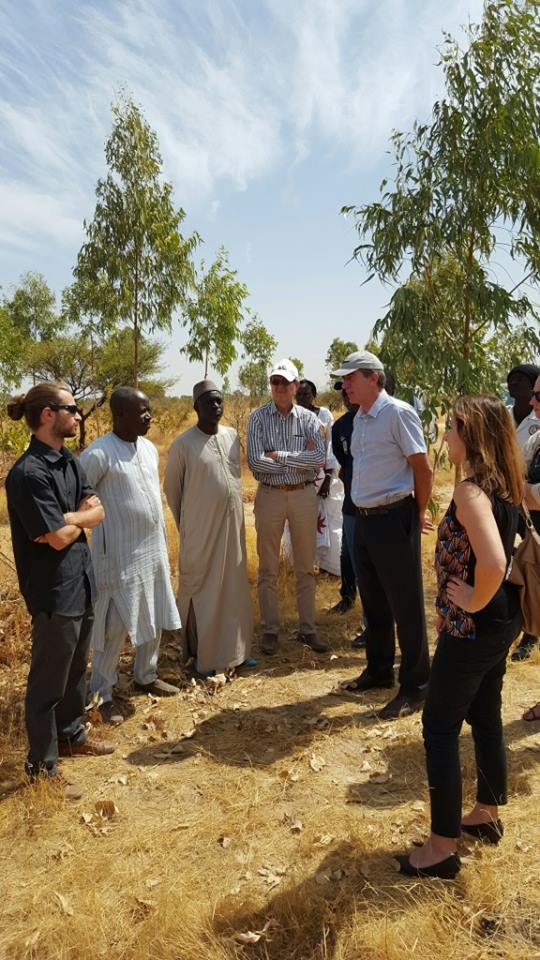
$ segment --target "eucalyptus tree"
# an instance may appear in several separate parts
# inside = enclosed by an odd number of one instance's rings
[[[524,283],[537,284],[540,274],[540,114],[538,110],[540,29],[536,4],[525,0],[487,0],[481,24],[468,28],[468,48],[463,50],[446,34],[441,60],[447,90],[444,98],[434,104],[430,123],[415,123],[411,134],[393,133],[392,140],[395,170],[392,185],[383,179],[378,202],[342,208],[354,214],[360,242],[353,253],[365,266],[370,280],[375,275],[384,283],[396,286],[386,315],[376,323],[373,331],[399,380],[405,375],[437,406],[448,407],[456,394],[495,387],[497,347],[519,341],[534,351],[539,347],[533,302],[523,291]],[[504,284],[496,274],[503,273],[505,260],[521,279]]]
[[[352,341],[346,341],[337,337],[332,340],[329,346],[325,359],[325,365],[330,379],[333,370],[338,369],[349,354],[358,351],[358,344]]]
[[[144,118],[138,105],[121,93],[112,108],[113,129],[104,149],[109,172],[96,185],[96,204],[93,220],[84,223],[87,239],[80,251],[74,273],[86,310],[98,315],[104,328],[109,330],[128,324],[133,330],[132,384],[138,386],[141,339],[143,333],[158,330],[170,331],[174,312],[183,304],[194,279],[192,255],[198,241],[197,234],[184,238],[179,230],[186,213],[180,208],[175,209],[172,198],[172,185],[161,179],[162,160],[156,135]]]
[[[268,393],[268,373],[274,351],[276,350],[278,341],[269,332],[261,321],[255,316],[249,320],[244,329],[241,337],[243,356],[247,361],[239,368],[238,379],[241,386],[248,391],[251,408],[259,400]]]
[[[214,261],[206,270],[204,260],[193,281],[194,293],[187,298],[182,309],[181,322],[188,332],[187,340],[181,350],[191,362],[203,363],[205,379],[210,366],[222,375],[226,374],[238,354],[237,344],[241,336],[241,329],[246,310],[245,302],[249,295],[247,287],[237,279],[237,272],[229,266],[227,251],[221,246]]]

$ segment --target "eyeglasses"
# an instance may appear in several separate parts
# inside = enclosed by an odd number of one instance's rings
[[[540,391],[533,391],[532,396],[533,397],[535,401],[540,403]]]
[[[77,404],[62,404],[50,403],[48,405],[51,410],[55,411],[64,410],[71,414],[71,415],[75,415],[78,411]]]
[[[269,382],[272,386],[289,385],[289,380],[288,382],[285,378],[279,377],[271,377]]]

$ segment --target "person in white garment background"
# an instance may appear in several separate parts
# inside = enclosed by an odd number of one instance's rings
[[[247,571],[245,533],[240,467],[240,445],[238,435],[233,428],[220,425],[223,409],[222,393],[212,381],[204,380],[193,387],[193,399],[198,418],[198,423],[175,439],[169,452],[164,481],[164,490],[180,535],[178,604],[183,624],[184,656],[186,660],[193,659],[196,672],[205,677],[237,666],[253,667],[257,664],[250,656],[253,631],[253,616]]]
[[[112,431],[94,441],[81,455],[81,463],[92,486],[97,491],[106,512],[105,520],[92,539],[91,550],[97,586],[90,691],[101,699],[100,710],[105,721],[115,725],[123,722],[122,712],[113,699],[113,690],[117,680],[117,664],[125,641],[128,636],[135,650],[133,673],[135,689],[157,696],[172,696],[179,692],[177,687],[158,678],[157,668],[162,629],[179,630],[180,620],[170,580],[167,546],[158,470],[158,451],[145,436],[151,424],[150,402],[145,394],[131,387],[118,387],[111,396]]]
[[[325,463],[319,472],[316,482],[316,486],[319,499],[319,511],[317,523],[317,538],[316,563],[319,568],[339,577],[341,572],[342,508],[344,493],[343,484],[338,477],[339,465],[332,448],[332,427],[335,419],[329,409],[316,404],[317,391],[314,383],[307,379],[302,379],[299,384],[296,400],[298,404],[315,413],[321,425],[326,451]]]

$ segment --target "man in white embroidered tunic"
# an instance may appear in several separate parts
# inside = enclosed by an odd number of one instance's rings
[[[243,664],[253,667],[254,663],[249,657],[253,628],[253,619],[246,564],[245,531],[240,472],[240,449],[238,435],[233,428],[219,425],[223,410],[221,393],[212,381],[206,380],[195,385],[192,396],[199,423],[175,439],[170,449],[164,479],[164,490],[180,534],[179,586],[178,603],[184,628],[184,652],[187,659],[193,656],[198,673],[209,674]]]
[[[135,648],[134,677],[136,688],[160,696],[176,695],[178,688],[157,678],[157,666],[162,629],[179,629],[180,621],[171,584],[158,470],[158,454],[154,445],[144,437],[151,423],[149,399],[143,393],[130,387],[120,387],[113,392],[110,402],[114,430],[95,441],[80,456],[85,472],[106,508],[106,521],[92,539],[91,550],[98,591],[96,605],[90,690],[103,700],[101,711],[106,721],[116,724],[123,720],[120,710],[113,704],[113,687],[117,680],[117,663],[127,635]]]

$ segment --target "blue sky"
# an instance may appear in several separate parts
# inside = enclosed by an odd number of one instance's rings
[[[93,214],[95,181],[105,172],[104,143],[111,129],[110,103],[121,86],[128,88],[159,136],[165,177],[174,185],[174,201],[187,211],[186,230],[196,229],[205,240],[203,255],[210,261],[221,243],[229,250],[231,263],[251,291],[250,305],[280,342],[275,356],[296,355],[303,360],[307,377],[325,385],[324,355],[335,335],[363,344],[392,292],[372,282],[364,287],[362,266],[348,262],[356,240],[352,221],[338,215],[341,205],[375,200],[380,179],[389,172],[388,139],[393,128],[408,129],[415,118],[425,118],[442,90],[442,71],[436,66],[443,29],[460,37],[462,24],[481,19],[482,0],[368,0],[124,0],[93,2],[66,0],[0,0],[0,284],[5,289],[27,270],[40,271],[58,294],[68,282],[83,237],[82,222]],[[177,323],[166,349],[167,375],[178,378],[177,392],[188,392],[202,370],[186,363],[178,352],[185,335]]]

